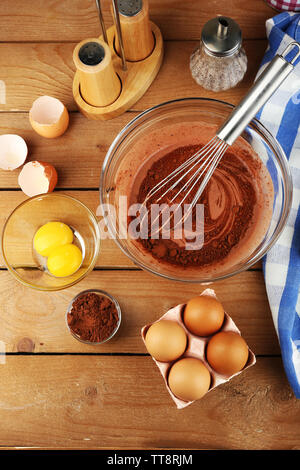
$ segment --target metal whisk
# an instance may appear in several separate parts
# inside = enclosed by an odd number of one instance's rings
[[[156,204],[167,198],[169,204],[177,201],[182,193],[183,195],[177,207],[181,207],[195,188],[200,184],[189,207],[188,214],[197,203],[210,179],[228,147],[232,145],[237,138],[243,131],[251,120],[291,72],[294,68],[294,64],[300,54],[300,45],[296,42],[291,42],[281,55],[276,55],[270,63],[261,74],[248,93],[233,111],[214,137],[208,143],[171,173],[152,188],[148,193],[143,204],[145,207],[150,200]],[[298,52],[293,56],[291,60],[287,60],[285,57],[294,47],[298,47]],[[155,195],[160,195],[155,199]]]

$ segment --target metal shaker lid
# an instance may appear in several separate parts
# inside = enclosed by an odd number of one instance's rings
[[[143,3],[142,0],[118,0],[118,3],[119,13],[124,16],[131,17],[136,15],[141,11],[143,7]]]
[[[208,21],[204,26],[202,32],[201,39],[206,51],[210,54],[217,56],[228,56],[232,55],[240,49],[242,42],[242,36],[240,27],[235,21],[228,17],[223,16],[219,16]]]
[[[105,51],[102,45],[96,42],[90,41],[91,42],[87,42],[80,47],[78,55],[81,62],[86,65],[90,66],[94,66],[99,64],[100,63],[101,63],[105,56]]]

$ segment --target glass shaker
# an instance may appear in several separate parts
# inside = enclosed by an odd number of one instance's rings
[[[210,20],[204,25],[201,36],[200,47],[193,52],[190,58],[190,69],[193,77],[197,83],[206,89],[217,92],[222,90],[226,90],[235,86],[241,81],[244,76],[247,69],[247,57],[242,46],[242,36],[241,31],[238,25],[235,21],[228,17],[220,16]]]

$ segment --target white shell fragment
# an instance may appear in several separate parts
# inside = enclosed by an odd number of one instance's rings
[[[0,168],[4,170],[13,170],[23,165],[27,157],[28,149],[26,143],[23,138],[18,135],[14,134],[4,134],[0,136]]]

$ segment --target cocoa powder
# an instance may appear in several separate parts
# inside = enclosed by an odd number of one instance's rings
[[[119,322],[119,317],[117,309],[114,303],[109,298],[90,292],[81,295],[73,302],[71,310],[67,313],[67,319],[69,327],[73,333],[83,340],[97,343],[105,341],[106,339],[110,337],[117,327]]]
[[[148,239],[139,239],[138,241],[153,257],[174,265],[178,265],[184,267],[209,265],[220,261],[228,256],[233,247],[237,246],[252,223],[254,208],[257,200],[256,195],[254,176],[242,160],[249,161],[250,156],[238,156],[230,149],[225,153],[212,178],[198,202],[204,205],[204,246],[198,250],[187,250],[176,243],[171,239],[151,239],[150,234]],[[199,146],[187,146],[178,148],[159,159],[150,167],[139,188],[137,202],[142,203],[151,189],[195,153],[199,150]],[[211,198],[215,198],[212,183],[221,186],[223,193],[220,201],[216,198],[215,206],[218,211],[218,203],[221,207],[220,214],[213,215],[210,206]],[[168,195],[168,200],[165,196],[160,200],[160,204],[169,202],[175,193]],[[184,202],[191,202],[199,184]],[[176,188],[176,192],[186,183],[184,178]],[[148,208],[154,202],[150,199],[147,204]],[[155,200],[159,198],[162,194],[156,193]],[[254,168],[258,163],[253,161],[253,169],[260,170]],[[179,202],[184,197],[181,193],[179,200],[174,202]],[[232,194],[235,189],[237,194]]]

